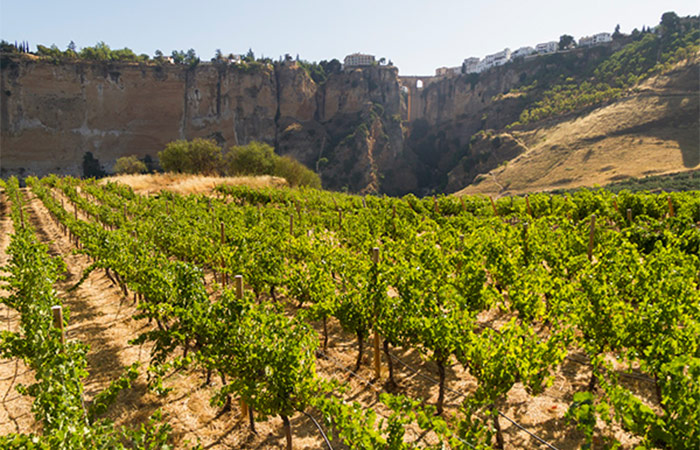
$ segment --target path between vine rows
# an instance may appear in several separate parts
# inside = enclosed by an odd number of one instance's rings
[[[40,239],[49,244],[51,253],[61,255],[67,266],[66,276],[59,284],[59,295],[70,312],[70,320],[67,332],[68,339],[77,339],[89,345],[88,362],[89,377],[85,381],[85,395],[88,402],[134,362],[141,362],[140,375],[132,389],[122,392],[107,416],[118,426],[134,426],[145,422],[156,409],[162,409],[172,427],[176,448],[184,448],[199,441],[204,449],[254,449],[285,448],[281,421],[277,416],[256,424],[257,434],[250,433],[245,422],[240,422],[238,408],[222,413],[208,402],[219,380],[214,380],[213,386],[203,386],[204,377],[201,372],[177,372],[166,377],[166,386],[174,388],[165,399],[147,391],[145,369],[148,362],[150,346],[132,346],[128,342],[150,326],[144,321],[137,321],[132,318],[136,311],[132,297],[127,300],[102,272],[93,272],[76,290],[68,291],[81,277],[89,262],[86,256],[74,253],[74,247],[53,221],[43,204],[29,191],[25,191],[33,224]],[[566,361],[557,373],[552,386],[539,396],[531,398],[519,383],[510,392],[507,400],[498,406],[501,411],[562,450],[580,447],[583,436],[566,423],[563,416],[575,392],[585,387],[590,371],[573,362]],[[346,381],[350,387],[344,398],[375,409],[381,417],[388,413],[378,401],[381,382],[370,385],[336,366],[353,367],[357,349],[353,336],[343,332],[336,321],[329,321],[329,346],[327,353],[335,360],[319,359],[316,367],[322,376]],[[26,373],[10,383],[15,362],[0,360],[0,395],[7,394],[0,409],[0,433],[33,431],[29,399],[20,395],[12,388],[18,382],[31,382],[31,375]],[[437,385],[396,364],[396,376],[400,387],[398,392],[414,398],[423,398],[433,405],[437,397]],[[291,420],[295,449],[325,449],[322,438],[310,420],[297,413]],[[544,448],[527,435],[502,418],[506,448]],[[460,366],[454,364],[447,369],[448,388],[467,394],[475,389],[475,382]],[[433,363],[423,361],[416,350],[395,352],[398,356],[419,370],[421,374],[436,378]],[[2,214],[0,224],[0,265],[6,260],[6,247],[12,225],[7,214]],[[371,362],[372,352],[370,342],[359,375],[365,380],[372,380]],[[446,392],[446,417],[454,412],[463,399],[453,392]],[[435,437],[412,428],[406,432],[409,439],[420,439],[423,444],[435,443]],[[607,430],[627,445],[633,442],[618,429]],[[337,441],[333,441],[333,449],[346,448]],[[1,306],[0,317],[5,318],[7,313],[5,307]],[[383,373],[386,382],[386,368]]]

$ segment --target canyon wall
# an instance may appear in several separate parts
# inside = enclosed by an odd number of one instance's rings
[[[315,82],[302,64],[287,59],[273,64],[260,63],[232,64],[202,63],[195,66],[71,61],[56,63],[29,55],[0,55],[0,176],[56,173],[82,176],[84,155],[89,152],[110,172],[117,158],[128,155],[156,157],[169,141],[200,137],[214,139],[224,149],[258,140],[272,145],[278,154],[290,155],[320,174],[324,188],[398,195],[410,192],[425,194],[457,190],[523,150],[505,135],[506,146],[474,145],[485,130],[501,130],[517,120],[528,99],[513,88],[552,82],[551,73],[576,75],[609,56],[623,44],[617,43],[609,46],[519,60],[483,73],[444,77],[400,77],[395,66],[364,67],[329,73],[323,81]]]
[[[378,192],[383,165],[393,164],[402,151],[403,135],[399,119],[400,100],[397,69],[389,67],[370,67],[333,74],[325,83],[316,84],[304,69],[294,61],[272,64],[229,65],[203,64],[192,67],[173,65],[74,62],[57,64],[28,57],[4,57],[2,61],[0,120],[0,171],[2,176],[51,173],[81,175],[83,156],[89,151],[109,171],[119,156],[131,155],[156,157],[169,141],[199,137],[215,139],[224,149],[256,140],[272,144],[280,154],[289,154],[320,172],[328,188]],[[398,190],[413,190],[410,180]]]

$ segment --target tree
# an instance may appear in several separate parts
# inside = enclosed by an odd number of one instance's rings
[[[620,31],[620,26],[621,25],[617,24],[612,35],[613,40],[614,39],[618,39],[622,37],[623,35]]]
[[[386,59],[385,57],[381,57],[378,62],[380,65],[384,65],[386,63]]]
[[[244,59],[247,62],[254,62],[255,60],[255,56],[253,51],[250,47]]]
[[[161,166],[165,171],[170,172],[197,173],[210,174],[217,172],[221,162],[221,150],[215,141],[205,139],[197,138],[191,141],[181,140],[170,142],[163,151],[158,153]]]
[[[561,50],[569,49],[570,48],[575,47],[575,41],[573,37],[574,36],[567,35],[565,34],[560,37],[559,45],[558,43],[558,49]]]
[[[65,56],[69,58],[77,58],[78,55],[76,51],[76,46],[74,42],[70,40],[69,46],[68,44],[66,51],[62,54]]]
[[[680,26],[680,20],[678,16],[677,16],[675,12],[667,12],[662,15],[661,20],[661,24],[664,34],[669,33],[673,33],[679,30]]]
[[[156,163],[151,156],[151,155],[148,154],[143,157],[142,161],[146,166],[148,174],[149,173],[153,173],[159,170],[159,168]]]
[[[148,169],[145,163],[137,158],[134,154],[129,156],[121,157],[117,159],[113,171],[117,174],[137,174],[144,173],[148,171]]]
[[[106,173],[97,159],[93,155],[91,152],[85,152],[84,154],[82,168],[83,166],[83,177],[89,178],[92,177],[97,178],[106,176]]]
[[[258,142],[252,142],[245,146],[233,146],[225,156],[225,164],[227,171],[230,175],[257,175],[272,174],[274,166],[274,150],[270,145]]]

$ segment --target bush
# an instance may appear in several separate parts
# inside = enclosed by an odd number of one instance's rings
[[[318,189],[321,189],[321,183],[319,175],[310,169],[294,159],[288,156],[275,156],[273,175],[285,178],[291,187],[300,186],[305,186]]]
[[[83,177],[88,178],[98,178],[106,176],[106,173],[103,169],[98,159],[93,156],[92,152],[85,152],[83,158],[83,162],[82,166],[83,170]]]
[[[132,156],[121,157],[117,159],[113,171],[117,174],[135,174],[146,173],[148,169],[145,163],[137,158],[135,155],[130,155]]]
[[[321,188],[321,181],[317,174],[299,162],[288,156],[278,156],[270,145],[257,142],[252,142],[245,146],[233,146],[225,156],[227,173],[231,175],[269,175],[278,176],[286,179],[290,186],[306,186],[316,188]]]
[[[170,142],[163,151],[158,154],[161,167],[167,172],[177,172],[199,174],[213,174],[218,172],[222,162],[221,150],[215,141],[205,139],[197,138],[191,141],[181,140]]]
[[[227,173],[231,175],[268,175],[273,174],[275,153],[271,146],[260,142],[252,142],[245,146],[232,146],[225,157],[225,164],[227,169]]]

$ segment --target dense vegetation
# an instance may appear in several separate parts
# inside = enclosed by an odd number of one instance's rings
[[[197,138],[191,141],[180,140],[169,143],[163,151],[159,152],[159,158],[161,166],[164,171],[199,174],[214,174],[235,176],[256,175],[271,175],[285,178],[290,186],[304,186],[320,188],[321,184],[319,176],[299,162],[288,156],[278,156],[272,147],[264,143],[252,142],[243,146],[232,146],[226,153],[222,153],[221,148],[212,140]]]
[[[661,195],[581,191],[568,197],[539,194],[523,199],[503,199],[492,203],[483,197],[397,198],[361,197],[308,190],[253,190],[243,187],[219,187],[219,199],[163,193],[157,197],[140,197],[124,186],[52,177],[27,181],[55,218],[76,236],[81,250],[96,261],[88,270],[105,270],[125,292],[137,295],[139,316],[153,322],[134,342],[152,344],[151,387],[166,396],[168,388],[165,375],[174,370],[200,370],[208,379],[217,372],[223,381],[213,399],[228,408],[231,396],[241,397],[258,419],[279,414],[291,449],[290,415],[311,408],[320,413],[337,438],[353,449],[419,448],[421,444],[407,439],[406,427],[422,428],[451,448],[504,448],[498,406],[516,383],[521,383],[533,397],[544,391],[569,352],[586,354],[589,387],[575,394],[566,418],[583,432],[582,445],[602,438],[613,444],[613,436],[601,433],[596,420],[618,424],[637,438],[640,448],[696,448],[700,443],[700,414],[695,406],[700,399],[700,296],[698,274],[700,270],[700,196],[696,193]],[[365,343],[373,333],[381,335],[388,360],[393,348],[415,349],[436,365],[440,392],[434,409],[402,396],[382,394],[380,401],[392,414],[378,422],[375,412],[343,399],[341,389],[316,375],[313,352],[325,342],[309,326],[332,318],[358,339],[358,368]],[[444,367],[459,363],[477,382],[452,417],[433,416],[445,409],[444,393],[449,387]],[[215,272],[219,294],[210,296],[205,289],[203,271]],[[623,381],[625,375],[643,377],[655,395]],[[240,273],[251,291],[224,289]],[[90,220],[83,220],[66,210],[56,198],[66,199]],[[497,317],[484,324],[483,313]]]
[[[693,57],[700,48],[700,18],[692,17],[681,19],[673,13],[665,13],[660,24],[654,31],[635,34],[634,41],[613,54],[588,72],[567,76],[549,83],[536,83],[521,87],[517,91],[525,93],[528,106],[524,109],[515,125],[525,124],[557,115],[579,110],[583,108],[597,105],[623,96],[639,82],[651,76],[668,70],[677,63]],[[547,77],[551,77],[557,73],[556,67]]]

